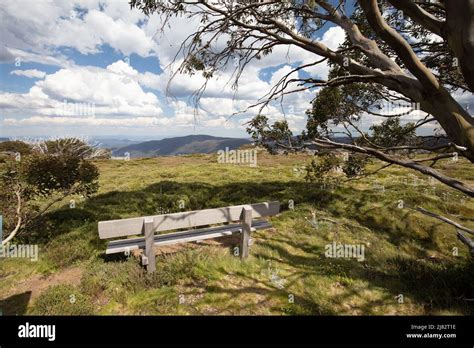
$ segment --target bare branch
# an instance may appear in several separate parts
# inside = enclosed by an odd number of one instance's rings
[[[359,2],[365,14],[370,25],[380,37],[392,47],[413,75],[417,77],[420,82],[425,85],[437,90],[440,87],[439,82],[431,72],[430,70],[426,68],[417,56],[407,41],[395,30],[388,25],[384,19],[379,9],[377,0],[360,0]]]
[[[460,231],[458,231],[457,234],[458,239],[464,244],[468,246],[470,250],[471,255],[474,257],[474,241],[469,238],[463,233]]]
[[[445,34],[443,32],[443,27],[445,22],[439,19],[435,16],[430,13],[419,6],[411,0],[389,0],[390,3],[399,10],[404,12],[406,14],[417,23],[432,32],[441,37],[445,38]]]
[[[358,146],[350,144],[337,143],[328,139],[314,139],[314,144],[324,147],[335,148],[341,148],[364,154],[371,155],[385,162],[395,164],[412,169],[435,178],[441,182],[466,194],[471,197],[474,197],[474,188],[456,179],[449,177],[430,167],[425,166],[412,160],[405,160],[393,157],[386,154],[379,150],[371,148]]]
[[[18,233],[20,229],[22,222],[21,210],[22,206],[21,190],[19,187],[16,191],[15,189],[15,194],[17,198],[17,207],[16,211],[17,217],[17,223],[14,229],[9,235],[7,238],[2,241],[2,246],[3,246],[10,242]]]
[[[423,208],[419,207],[414,207],[416,208],[411,208],[422,213],[428,216],[430,216],[442,221],[446,223],[456,227],[458,229],[474,235],[474,229],[471,229],[464,226],[452,220],[429,211]]]

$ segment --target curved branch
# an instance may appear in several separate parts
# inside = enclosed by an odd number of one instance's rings
[[[434,213],[427,210],[423,208],[419,207],[412,208],[408,207],[409,208],[417,211],[423,214],[437,219],[444,222],[457,228],[457,238],[470,249],[471,256],[474,256],[474,242],[468,237],[461,232],[462,231],[469,233],[474,235],[474,230],[466,227],[458,223],[443,216]]]
[[[394,7],[408,15],[411,19],[428,30],[437,35],[445,39],[446,39],[446,35],[443,32],[445,22],[433,15],[416,4],[411,0],[388,0]]]
[[[446,223],[456,227],[458,229],[474,235],[474,229],[471,229],[464,226],[458,223],[447,218],[431,212],[423,208],[419,207],[414,207],[416,208],[410,208],[412,209],[422,213],[428,216],[433,217]]]
[[[468,246],[470,250],[471,255],[474,257],[474,242],[460,231],[458,231],[457,234],[458,239],[464,244]]]
[[[328,139],[314,139],[313,143],[322,147],[337,148],[341,148],[356,152],[373,156],[385,162],[399,165],[407,168],[412,169],[435,178],[446,185],[458,190],[471,197],[474,197],[474,188],[456,179],[449,177],[434,169],[423,165],[414,161],[410,161],[404,160],[390,156],[376,149],[366,147],[362,147],[350,144],[346,144],[334,142]]]
[[[409,43],[395,30],[387,24],[382,15],[378,6],[377,0],[360,0],[359,2],[371,27],[383,40],[393,48],[410,72],[421,82],[426,86],[429,86],[436,90],[440,88],[440,83],[431,72],[427,69],[416,55]]]
[[[465,81],[471,91],[474,91],[474,68],[472,63],[474,54],[474,0],[459,0],[455,1],[445,1],[446,13],[446,24],[447,40],[451,49],[452,49],[459,61],[460,68],[465,79]]]
[[[21,197],[20,190],[16,190],[15,193],[17,197],[17,211],[16,209],[17,215],[17,223],[14,229],[5,240],[2,241],[2,246],[3,246],[10,242],[17,234],[20,229],[22,221],[21,210],[22,202]]]

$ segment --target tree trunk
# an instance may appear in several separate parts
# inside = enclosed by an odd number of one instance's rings
[[[446,10],[446,23],[443,30],[449,44],[455,55],[459,60],[459,66],[467,84],[471,91],[474,91],[474,0],[450,0],[448,1],[444,1]]]
[[[474,118],[470,116],[468,112],[443,88],[438,93],[426,95],[424,99],[419,102],[422,110],[431,114],[440,124],[445,131],[448,137],[457,145],[468,148],[461,153],[474,163]]]
[[[394,79],[389,79],[379,81],[388,88],[395,91],[420,104],[421,110],[431,114],[439,123],[444,130],[451,141],[460,146],[467,148],[467,150],[460,153],[474,163],[474,119],[451,95],[443,86],[439,85],[438,89],[426,88],[418,81],[408,78],[398,76]]]

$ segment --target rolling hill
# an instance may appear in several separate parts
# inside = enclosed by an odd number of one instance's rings
[[[122,156],[128,152],[132,158],[143,157],[152,157],[176,155],[202,153],[213,153],[225,148],[236,149],[243,145],[252,143],[251,141],[246,139],[219,137],[215,137],[207,135],[188,135],[190,136],[177,137],[143,142],[122,147],[113,150],[113,156]]]

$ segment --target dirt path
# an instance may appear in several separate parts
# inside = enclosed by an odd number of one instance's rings
[[[64,284],[65,285],[79,285],[84,269],[80,267],[70,267],[47,276],[36,274],[17,283],[11,288],[6,297],[27,292],[31,292],[31,300],[35,299],[47,288],[54,285]]]

